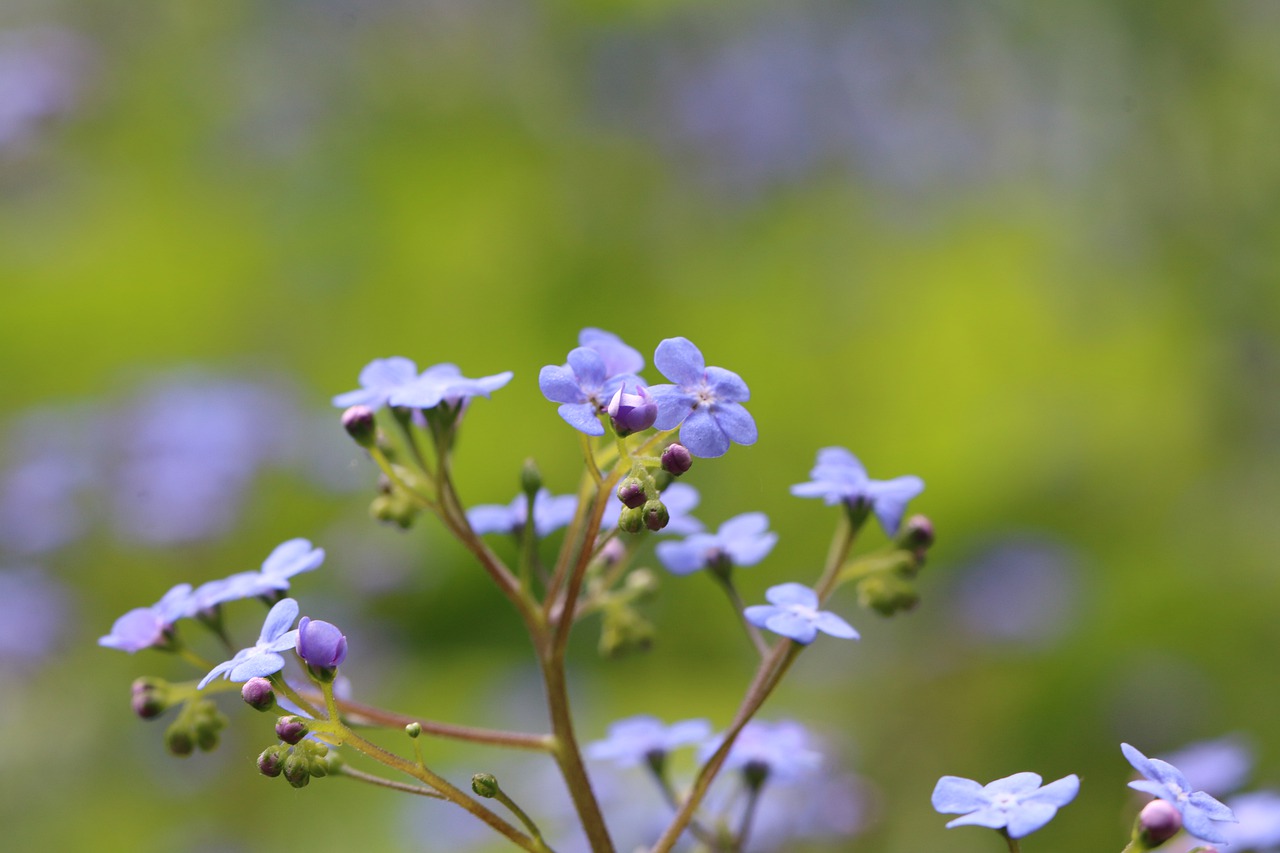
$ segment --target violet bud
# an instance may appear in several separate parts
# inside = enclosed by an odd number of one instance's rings
[[[299,743],[307,733],[307,722],[304,718],[294,715],[280,717],[275,727],[275,731],[280,740],[290,745]]]
[[[163,713],[169,707],[167,683],[159,680],[144,677],[135,680],[131,686],[131,708],[136,715],[143,719],[153,719]]]
[[[693,457],[687,448],[677,443],[673,443],[665,448],[661,455],[661,466],[663,470],[677,477],[685,473],[691,468]]]
[[[358,445],[365,448],[370,448],[374,446],[376,439],[376,424],[375,413],[370,407],[362,405],[355,405],[345,410],[341,417],[341,422],[345,430]]]
[[[897,537],[899,544],[903,547],[921,554],[933,545],[935,536],[933,524],[926,516],[917,514],[912,516],[906,521]]]
[[[241,693],[243,700],[251,707],[259,711],[268,711],[276,707],[275,695],[269,680],[262,677],[253,677],[244,683]]]
[[[636,385],[636,394],[628,394],[620,387],[609,403],[607,409],[613,427],[618,436],[625,436],[650,428],[655,422],[657,415],[657,403],[650,395],[646,387],[642,385]]]
[[[330,680],[333,672],[345,659],[347,654],[347,639],[336,626],[324,621],[303,617],[299,622],[296,652],[318,677]]]
[[[1179,832],[1183,825],[1181,814],[1174,805],[1162,799],[1155,799],[1148,803],[1141,811],[1138,817],[1138,839],[1149,849],[1159,846]]]
[[[658,531],[666,527],[669,521],[669,514],[664,504],[659,500],[651,500],[644,504],[642,511],[644,524],[650,531]]]
[[[627,507],[633,509],[643,506],[647,499],[642,482],[637,478],[628,478],[621,483],[617,491],[618,499]]]
[[[257,758],[257,766],[260,773],[265,776],[276,777],[280,775],[283,769],[285,748],[277,745],[265,749]]]

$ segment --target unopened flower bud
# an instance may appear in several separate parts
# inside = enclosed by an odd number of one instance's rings
[[[628,478],[619,485],[617,492],[618,499],[627,507],[633,509],[643,506],[647,499],[643,484],[638,478]]]
[[[500,789],[496,777],[488,773],[478,773],[472,776],[471,784],[473,792],[482,797],[487,798],[492,798],[496,796]]]
[[[304,787],[309,783],[311,776],[308,766],[307,758],[299,752],[295,751],[286,758],[283,765],[283,774],[290,785],[296,788]]]
[[[932,523],[926,516],[917,514],[910,517],[904,524],[897,537],[897,541],[902,547],[912,551],[923,552],[932,546],[934,542],[934,528]]]
[[[410,723],[405,726],[405,731],[408,736],[415,739],[421,735],[422,727],[420,723],[415,721]]]
[[[285,749],[277,744],[264,750],[257,758],[257,766],[260,774],[270,777],[278,777],[283,770]]]
[[[664,504],[659,500],[652,500],[645,503],[642,509],[644,525],[651,531],[658,531],[666,527],[669,521],[669,514]]]
[[[371,501],[369,509],[371,516],[378,521],[393,524],[403,529],[410,529],[420,512],[420,508],[410,500],[397,493],[390,494],[380,494]]]
[[[143,719],[153,719],[169,708],[168,684],[158,679],[144,678],[135,679],[131,686],[131,708],[136,715]]]
[[[692,465],[693,458],[689,450],[681,444],[673,443],[665,448],[661,455],[661,466],[663,470],[677,477],[688,471]]]
[[[618,527],[626,533],[637,533],[644,528],[644,517],[642,508],[624,508],[619,517]]]
[[[1141,811],[1138,817],[1138,839],[1145,849],[1153,849],[1171,838],[1181,830],[1183,825],[1181,814],[1174,805],[1163,799],[1155,799],[1148,803]]]
[[[269,680],[262,677],[253,677],[243,684],[241,694],[243,700],[251,707],[259,711],[267,711],[276,707],[275,695]]]
[[[770,767],[768,763],[763,761],[749,761],[743,766],[742,771],[743,778],[749,789],[758,791],[764,784],[770,774]]]
[[[642,385],[636,385],[636,394],[626,394],[621,386],[606,407],[613,427],[618,436],[625,436],[648,429],[653,425],[657,416],[657,403],[650,395],[647,388]]]
[[[280,717],[275,727],[275,731],[280,740],[288,744],[298,744],[307,733],[307,722],[304,718],[294,715]]]
[[[521,488],[523,493],[530,498],[535,497],[544,484],[539,470],[534,460],[531,458],[525,460],[521,473]]]
[[[366,405],[356,405],[345,410],[341,417],[342,426],[358,445],[365,448],[372,448],[376,441],[376,420],[374,411]]]
[[[164,738],[165,746],[173,755],[186,757],[195,750],[195,737],[190,727],[180,718],[166,730]]]
[[[303,617],[299,623],[296,650],[297,654],[317,677],[330,682],[338,666],[345,660],[347,653],[347,639],[336,626],[324,621]]]
[[[881,573],[866,578],[858,584],[858,598],[861,605],[875,610],[885,616],[890,616],[901,610],[910,610],[919,603],[919,594],[910,582]]]

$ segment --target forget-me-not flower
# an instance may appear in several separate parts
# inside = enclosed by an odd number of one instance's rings
[[[803,726],[793,721],[785,720],[773,722],[754,720],[744,726],[730,749],[723,766],[724,771],[741,770],[764,770],[771,779],[784,781],[799,779],[817,769],[822,763],[822,754],[815,749],[813,738]],[[704,743],[699,752],[699,761],[705,763],[719,748],[723,741],[722,737]]]
[[[476,534],[501,533],[516,534],[525,526],[528,510],[528,498],[522,492],[509,505],[477,505],[467,511],[468,521]],[[536,493],[533,505],[533,514],[536,534],[541,538],[568,524],[572,520],[577,508],[577,495],[554,496],[544,488]]]
[[[197,685],[201,690],[214,678],[223,676],[234,682],[243,682],[255,676],[264,677],[277,673],[285,667],[285,660],[280,652],[296,647],[298,633],[296,629],[290,630],[299,612],[298,602],[291,598],[285,598],[272,607],[268,613],[256,645],[237,652],[230,660],[217,664]]]
[[[611,373],[611,367],[632,362],[617,357],[612,364],[607,356],[591,346],[580,346],[569,352],[565,366],[544,365],[539,374],[539,388],[548,400],[559,403],[558,412],[567,423],[587,435],[598,436],[605,434],[598,417],[605,409],[613,396],[626,384],[637,385],[643,381],[633,373]]]
[[[332,398],[333,405],[343,409],[356,405],[363,405],[376,409],[387,404],[391,396],[417,379],[418,373],[415,362],[407,358],[396,356],[383,359],[375,359],[363,368],[359,375],[360,389],[340,394]]]
[[[818,610],[819,598],[813,589],[798,583],[786,583],[769,588],[765,595],[770,604],[749,606],[744,611],[745,618],[752,624],[769,630],[803,644],[810,644],[820,631],[839,638],[858,639],[860,635],[854,628],[834,613]]]
[[[1167,801],[1174,805],[1182,815],[1183,825],[1189,834],[1207,842],[1226,843],[1230,840],[1227,828],[1223,824],[1234,823],[1236,819],[1231,809],[1204,791],[1193,791],[1184,774],[1171,764],[1159,759],[1148,758],[1135,748],[1124,742],[1120,747],[1127,760],[1146,779],[1129,782],[1130,787]]]
[[[649,393],[659,406],[655,425],[660,431],[680,427],[680,442],[695,456],[710,458],[724,455],[732,442],[748,446],[757,440],[757,429],[753,418],[741,404],[750,398],[748,386],[737,374],[720,367],[708,367],[700,350],[685,337],[664,339],[655,350],[654,365],[673,383],[650,386]]]
[[[764,513],[753,512],[739,515],[724,522],[715,534],[696,533],[679,542],[671,541],[659,543],[656,548],[657,556],[668,570],[677,575],[689,574],[703,568],[729,566],[752,566],[764,559],[776,543],[778,535],[768,531],[768,518]]]
[[[289,578],[300,573],[313,570],[321,565],[325,558],[325,550],[313,546],[309,540],[302,538],[294,538],[278,545],[264,561],[259,571],[240,572],[225,578],[207,582],[196,589],[194,595],[197,610],[207,610],[226,602],[262,596],[270,596],[288,589],[290,585]]]
[[[932,805],[938,813],[963,815],[945,824],[949,828],[965,825],[973,825],[996,829],[1004,829],[1011,838],[1021,838],[1045,826],[1054,816],[1058,809],[1070,803],[1078,793],[1080,780],[1073,774],[1041,787],[1042,776],[1031,772],[1021,772],[992,782],[984,786],[973,780],[947,775],[939,779],[932,796]]]
[[[885,531],[892,536],[896,533],[908,502],[923,491],[925,483],[917,476],[904,476],[885,481],[871,480],[862,465],[850,451],[841,447],[827,447],[817,453],[817,463],[810,473],[812,481],[792,486],[790,490],[793,495],[801,497],[822,497],[828,506],[843,502],[851,506],[868,505],[876,515]]]
[[[183,583],[173,587],[154,605],[131,610],[117,619],[113,625],[110,633],[100,638],[98,644],[105,647],[114,648],[132,653],[142,649],[162,645],[167,640],[175,622],[193,614],[193,592],[191,584]]]
[[[627,375],[636,377],[644,367],[644,359],[640,352],[625,343],[615,334],[593,327],[588,327],[581,330],[579,337],[579,345],[595,350],[604,360],[607,375],[611,377]]]
[[[490,393],[503,387],[512,379],[513,373],[508,371],[476,379],[464,377],[456,364],[442,363],[428,368],[412,381],[399,387],[390,394],[389,405],[421,409],[431,409],[443,402],[451,406],[475,396],[489,397]]]
[[[622,768],[662,759],[669,752],[677,748],[702,742],[711,734],[710,724],[705,720],[699,719],[677,722],[667,727],[657,718],[647,715],[640,715],[611,723],[606,739],[588,744],[585,750],[586,758],[612,761]]]

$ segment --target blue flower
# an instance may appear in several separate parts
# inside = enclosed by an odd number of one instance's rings
[[[1230,808],[1203,791],[1193,791],[1185,776],[1175,766],[1159,759],[1149,759],[1132,746],[1122,742],[1121,748],[1124,755],[1133,767],[1146,778],[1128,783],[1130,787],[1167,801],[1174,805],[1182,815],[1183,824],[1188,833],[1204,841],[1216,843],[1227,843],[1230,839],[1224,823],[1233,823],[1237,820]]]
[[[816,465],[811,472],[812,481],[792,486],[790,490],[793,495],[801,497],[822,497],[828,506],[843,502],[852,506],[869,505],[876,515],[885,531],[892,536],[896,533],[908,502],[924,490],[924,482],[917,476],[904,476],[885,481],[870,480],[863,466],[851,452],[841,447],[827,447],[818,452]]]
[[[1042,776],[1031,772],[1021,772],[992,782],[984,786],[973,780],[952,776],[944,776],[938,781],[932,796],[932,805],[938,813],[963,815],[946,824],[947,828],[965,825],[973,825],[996,829],[1004,829],[1011,838],[1021,838],[1045,826],[1059,809],[1072,801],[1079,791],[1079,778],[1073,774],[1041,787]]]
[[[375,359],[363,368],[359,375],[360,389],[341,394],[332,398],[333,405],[343,409],[356,405],[364,405],[376,409],[387,404],[391,396],[415,381],[418,377],[416,364],[412,360],[402,357],[391,357],[384,359]]]
[[[745,608],[744,614],[747,620],[758,627],[764,628],[803,644],[811,643],[820,631],[839,638],[858,639],[859,633],[840,617],[831,612],[818,610],[819,602],[817,594],[810,588],[798,583],[786,583],[769,588],[765,595],[771,605],[756,605]]]
[[[670,572],[680,575],[689,574],[700,569],[727,564],[733,566],[752,566],[764,559],[776,543],[778,535],[767,531],[768,519],[764,513],[754,512],[739,515],[724,522],[715,534],[696,533],[679,542],[663,542],[656,545],[657,556]]]
[[[321,565],[326,557],[323,548],[314,548],[308,539],[295,538],[278,545],[263,562],[260,571],[239,572],[228,577],[203,584],[195,590],[196,610],[207,610],[225,602],[263,596],[271,596],[290,587],[289,578],[300,573],[313,570]]]
[[[598,349],[588,346],[581,346],[570,351],[566,364],[561,366],[546,365],[539,372],[539,388],[549,401],[561,403],[557,411],[564,420],[576,429],[588,435],[599,436],[604,434],[604,428],[598,418],[616,392],[627,384],[638,385],[643,381],[633,373],[611,373],[611,367],[621,363],[633,363],[617,357],[616,353],[602,354]]]
[[[581,330],[579,337],[579,345],[595,350],[604,360],[607,375],[611,377],[626,375],[636,376],[644,367],[644,358],[638,351],[626,344],[616,335],[598,328],[588,327]]]
[[[346,658],[348,647],[347,639],[336,626],[328,622],[304,617],[299,621],[295,650],[298,656],[306,663],[318,669],[331,669],[340,666]]]
[[[278,653],[295,647],[299,631],[290,629],[298,615],[299,607],[297,601],[291,598],[285,598],[272,607],[266,618],[257,643],[253,646],[237,652],[232,658],[217,665],[197,685],[201,690],[214,678],[223,676],[234,682],[243,682],[255,676],[266,677],[284,669],[285,659]]]
[[[526,495],[520,494],[509,505],[476,505],[466,512],[468,520],[475,534],[501,533],[518,534],[525,525],[528,509]],[[553,496],[545,489],[540,489],[535,496],[533,510],[536,534],[541,538],[568,524],[572,519],[577,509],[577,497],[573,495]]]
[[[664,339],[657,347],[654,358],[655,366],[674,383],[651,386],[649,392],[658,405],[658,415],[654,425],[661,431],[680,427],[680,442],[695,456],[710,458],[725,455],[732,441],[747,446],[757,441],[757,428],[752,417],[741,404],[751,396],[747,385],[737,374],[723,368],[706,366],[702,353],[693,343],[682,337]]]
[[[795,780],[809,774],[821,765],[822,755],[813,748],[813,738],[804,727],[795,722],[786,720],[774,722],[754,720],[743,727],[726,757],[723,769],[727,771],[738,770],[765,771],[771,779],[778,781]],[[718,750],[723,741],[723,737],[704,743],[699,752],[699,761],[704,762]]]
[[[506,385],[514,375],[509,371],[476,379],[463,377],[459,368],[451,363],[442,363],[428,368],[414,380],[399,387],[390,394],[389,403],[394,406],[402,406],[417,409],[433,409],[442,402],[452,406],[475,396],[489,397],[490,393]]]
[[[132,653],[144,648],[162,646],[169,640],[173,626],[180,619],[194,614],[194,603],[192,585],[184,583],[172,587],[155,605],[132,609],[115,621],[109,634],[99,638],[98,644],[105,647],[114,648]]]
[[[585,752],[587,758],[611,761],[622,767],[629,767],[661,758],[674,749],[704,741],[710,734],[710,726],[707,721],[699,719],[683,721],[667,726],[653,716],[640,715],[615,722],[609,726],[607,738],[587,745]]]

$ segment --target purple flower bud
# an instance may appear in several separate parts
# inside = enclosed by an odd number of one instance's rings
[[[666,527],[669,521],[669,514],[664,504],[659,500],[651,500],[644,504],[642,511],[644,524],[651,531],[658,531]]]
[[[167,685],[157,680],[143,677],[134,681],[131,686],[131,707],[135,714],[145,720],[153,719],[163,713],[169,707]]]
[[[283,764],[283,774],[290,785],[296,788],[304,787],[309,783],[311,776],[306,758],[296,750],[286,758]]]
[[[1141,838],[1150,847],[1155,847],[1170,839],[1182,829],[1183,824],[1181,815],[1176,806],[1163,799],[1155,799],[1148,803],[1141,811],[1138,819]]]
[[[644,505],[646,501],[645,491],[642,483],[637,478],[629,478],[620,485],[617,491],[618,499],[627,507],[633,509]]]
[[[692,456],[689,450],[681,444],[673,443],[664,449],[661,455],[661,466],[664,471],[678,477],[689,470],[692,464]]]
[[[650,395],[647,388],[642,385],[636,385],[636,394],[626,394],[621,386],[613,396],[607,408],[615,432],[621,437],[650,428],[656,420],[658,411],[657,404]]]
[[[345,660],[347,653],[347,639],[336,626],[324,621],[303,617],[299,623],[296,651],[300,658],[312,667],[321,670],[330,670],[336,668]]]
[[[365,448],[371,448],[376,442],[376,424],[375,413],[370,407],[363,405],[354,405],[344,411],[341,417],[341,422],[345,430],[358,445]]]
[[[284,761],[283,749],[278,746],[272,746],[263,751],[257,759],[257,767],[262,775],[270,777],[276,777],[280,775],[283,769]]]
[[[935,536],[934,528],[932,523],[925,515],[914,515],[907,520],[898,535],[898,541],[904,547],[918,553],[922,553],[933,545]]]
[[[241,695],[246,704],[258,711],[268,711],[276,706],[275,695],[269,680],[262,677],[254,677],[246,681],[242,688]]]
[[[291,715],[279,717],[274,731],[280,740],[290,745],[299,743],[307,733],[306,719],[298,716]]]

